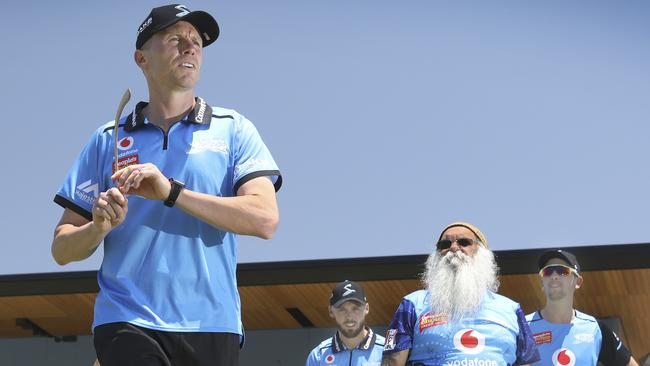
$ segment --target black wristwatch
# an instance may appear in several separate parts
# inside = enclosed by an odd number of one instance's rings
[[[171,189],[168,198],[164,201],[164,205],[168,207],[173,207],[181,191],[185,186],[184,183],[177,181],[173,178],[169,178],[169,182],[171,183]]]

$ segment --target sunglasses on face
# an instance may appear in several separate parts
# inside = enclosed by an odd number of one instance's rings
[[[567,276],[573,272],[577,277],[578,273],[574,268],[567,266],[559,264],[554,264],[552,265],[548,265],[544,267],[538,272],[541,277],[551,277],[555,273],[561,276]]]
[[[459,238],[454,240],[446,239],[440,240],[436,245],[436,246],[438,250],[442,250],[449,249],[454,242],[458,243],[459,246],[463,247],[467,247],[473,245],[475,241],[474,239],[466,238]]]

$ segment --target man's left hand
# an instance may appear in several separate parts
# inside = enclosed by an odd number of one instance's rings
[[[147,163],[145,164],[137,164],[128,166],[114,173],[111,178],[115,183],[119,190],[124,194],[131,194],[138,195],[145,198],[153,200],[165,200],[169,195],[171,188],[171,184],[168,179],[160,171],[154,164]]]

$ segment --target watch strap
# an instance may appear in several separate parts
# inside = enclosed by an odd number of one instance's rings
[[[164,201],[164,205],[168,207],[173,207],[181,191],[184,187],[184,183],[177,181],[173,178],[169,178],[169,182],[171,183],[171,189],[168,198]]]

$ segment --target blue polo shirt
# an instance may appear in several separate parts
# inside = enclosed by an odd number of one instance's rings
[[[306,362],[306,366],[379,366],[381,361],[384,344],[384,337],[374,333],[370,328],[366,327],[368,334],[356,348],[352,349],[348,349],[339,337],[338,332],[332,337],[325,340],[311,351]]]
[[[236,280],[237,251],[235,234],[221,230],[187,214],[177,207],[168,208],[160,201],[148,200],[132,194],[129,198],[129,210],[124,221],[105,237],[103,262],[98,272],[99,292],[96,299],[93,327],[111,322],[126,322],[156,330],[183,332],[225,332],[242,334],[239,297]],[[197,97],[194,109],[184,118],[172,126],[167,133],[147,120],[141,112],[147,103],[139,102],[133,112],[120,120],[118,167],[141,163],[153,163],[166,176],[185,183],[187,189],[216,196],[229,197],[235,196],[238,188],[248,180],[262,176],[269,176],[278,191],[282,181],[277,165],[251,122],[234,110],[210,107],[203,99]],[[114,186],[110,178],[114,165],[113,121],[97,129],[73,165],[54,199],[56,203],[92,220],[92,203],[98,194]]]
[[[420,290],[406,296],[402,301],[389,325],[384,353],[391,353],[410,349],[408,361],[414,365],[479,366],[500,366],[532,363],[540,358],[520,305],[503,296],[487,290],[476,316],[467,317],[457,322],[449,322],[446,314],[439,314],[431,311],[428,291]]]

